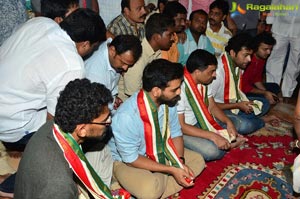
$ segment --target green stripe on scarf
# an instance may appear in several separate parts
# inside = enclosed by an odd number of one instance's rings
[[[164,151],[165,151],[164,147],[165,147],[163,138],[162,137],[160,130],[158,116],[157,108],[155,104],[147,92],[143,92],[146,94],[147,100],[148,100],[151,111],[151,117],[153,118],[155,131],[156,137],[156,142],[157,154],[159,163],[163,164],[167,163],[165,162],[165,158]]]
[[[181,167],[178,163],[176,159],[174,158],[173,154],[169,151],[167,147],[168,135],[168,125],[169,121],[168,116],[167,118],[166,116],[164,123],[165,121],[165,127],[164,131],[165,129],[164,137],[165,143],[164,141],[165,149],[166,156],[171,163],[172,166],[179,168],[181,168]],[[164,110],[166,111],[163,113],[167,116],[169,115],[169,110],[167,105],[165,105],[165,109]]]
[[[60,128],[60,131],[61,133],[70,145],[71,147],[81,160],[85,162],[90,172],[98,187],[98,188],[102,190],[102,191],[108,198],[113,199],[110,189],[106,186],[94,169],[90,164],[83,152],[81,148],[71,135],[68,133],[64,133]]]
[[[197,121],[202,129],[205,130],[209,130],[209,129],[202,115],[202,114],[197,106],[197,102],[196,101],[192,95],[192,94],[186,82],[185,83],[185,89],[186,95],[190,105],[197,120]]]
[[[240,71],[239,69],[237,75],[235,72],[235,68],[233,62],[231,58],[228,54],[228,52],[226,57],[229,63],[230,68],[233,78],[235,84],[235,88],[237,101],[238,103],[241,99],[241,95],[240,97],[238,85],[240,76]]]

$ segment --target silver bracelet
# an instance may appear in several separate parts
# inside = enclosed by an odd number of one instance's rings
[[[295,143],[295,146],[300,149],[299,142],[298,138]]]

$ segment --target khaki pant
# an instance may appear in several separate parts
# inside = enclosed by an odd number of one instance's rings
[[[178,184],[173,177],[166,174],[156,172],[152,172],[147,170],[136,168],[128,166],[122,162],[116,161],[114,164],[113,172],[114,176],[118,181],[122,187],[128,191],[134,196],[138,198],[149,199],[165,198],[176,193],[182,189],[183,187]],[[205,167],[205,163],[203,157],[199,154],[195,152],[185,149],[185,155],[186,165],[190,167],[197,177]]]

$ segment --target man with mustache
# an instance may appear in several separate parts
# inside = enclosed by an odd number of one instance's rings
[[[48,120],[37,132],[31,139],[25,150],[19,166],[16,178],[15,192],[14,199],[50,198],[54,199],[63,198],[78,198],[81,193],[78,184],[80,184],[83,189],[88,192],[96,198],[112,198],[109,189],[101,180],[90,165],[81,149],[81,145],[90,139],[101,139],[111,124],[111,118],[108,104],[113,100],[109,90],[105,86],[98,83],[92,83],[87,79],[77,79],[68,83],[64,89],[60,94],[56,107],[54,120]]]
[[[179,62],[184,65],[192,52],[197,49],[203,49],[211,53],[213,55],[215,51],[213,46],[212,46],[211,42],[207,36],[205,36],[205,33],[207,25],[207,20],[208,16],[206,12],[203,10],[196,10],[191,13],[190,18],[190,24],[189,28],[185,30],[186,36],[187,34],[187,40],[183,43],[184,44],[180,43],[177,44],[180,54]]]
[[[134,65],[141,55],[142,51],[141,43],[137,37],[132,35],[120,35],[112,39],[110,38],[105,42],[94,52],[92,56],[85,60],[86,76],[89,79],[94,82],[98,82],[105,85],[112,93],[114,100],[113,107],[110,107],[111,111],[116,110],[123,101],[118,97],[118,83],[121,74],[127,72],[128,68]]]
[[[110,22],[110,23],[107,27],[108,31],[110,31],[114,36],[128,34],[137,36],[142,42],[142,40],[145,36],[144,22],[146,18],[147,12],[145,8],[145,4],[144,0],[122,0],[121,5],[122,13]],[[101,6],[100,4],[100,8],[101,10]]]
[[[236,129],[231,121],[216,104],[212,95],[207,90],[208,85],[211,84],[216,77],[217,61],[214,55],[202,49],[197,49],[189,56],[184,71],[184,81],[181,87],[181,99],[178,104],[177,109],[180,124],[182,128],[185,147],[199,153],[204,157],[205,161],[211,161],[220,159],[225,155],[227,150],[238,146],[248,140],[238,134]],[[217,122],[217,120],[227,125],[220,126]]]
[[[216,56],[220,56],[224,51],[225,47],[227,44],[228,40],[232,37],[232,33],[225,26],[223,22],[226,18],[229,13],[229,7],[228,2],[227,2],[223,0],[217,0],[219,1],[215,1],[210,5],[209,9],[208,18],[208,22],[206,33],[207,36],[210,40],[212,44],[215,49],[215,54]]]
[[[142,54],[138,61],[130,68],[128,70],[124,75],[124,89],[119,91],[124,97],[123,101],[137,91],[142,87],[142,74],[144,69],[146,65],[155,59],[160,58],[161,54],[161,50],[169,50],[174,41],[174,20],[171,18],[162,14],[156,13],[149,17],[145,26],[146,33],[146,37],[142,40]]]
[[[121,185],[136,198],[165,198],[180,191],[184,187],[190,187],[194,185],[193,180],[204,169],[204,161],[201,155],[186,149],[184,149],[181,129],[178,121],[177,110],[175,106],[180,98],[180,88],[183,77],[183,68],[181,64],[171,62],[164,59],[157,59],[148,64],[143,71],[143,88],[137,92],[125,102],[117,111],[113,118],[114,126],[112,126],[114,136],[109,143],[115,162],[113,172],[115,177]]]
[[[141,42],[136,36],[130,35],[119,35],[112,40],[111,38],[108,39],[100,45],[98,49],[94,52],[92,56],[85,60],[86,77],[93,82],[97,82],[105,85],[111,92],[114,98],[113,102],[108,104],[111,113],[113,114],[123,101],[118,96],[118,83],[121,74],[126,72],[139,58],[142,52]],[[104,141],[100,142],[95,140],[93,141],[86,142],[83,146],[86,152],[86,156],[91,164],[95,168],[96,172],[100,174],[103,181],[107,186],[110,186],[112,174],[112,166],[113,162],[110,151],[105,143],[108,141],[111,136],[111,132],[108,132]]]
[[[268,102],[265,98],[255,97],[251,97],[247,98],[245,94],[241,90],[241,80],[242,70],[244,70],[251,61],[252,50],[250,46],[252,39],[250,35],[246,34],[238,34],[230,39],[225,49],[227,51],[218,58],[218,65],[216,78],[209,87],[211,93],[218,105],[232,121],[238,132],[243,135],[251,133],[263,127],[266,124],[264,123],[274,119],[264,116],[268,111],[270,106]]]

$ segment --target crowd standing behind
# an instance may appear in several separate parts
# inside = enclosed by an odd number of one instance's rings
[[[235,2],[223,0],[198,1],[192,0],[56,0],[31,0],[31,8],[36,17],[27,21],[29,4],[22,0],[6,1],[0,3],[1,14],[0,67],[1,80],[0,91],[0,139],[11,158],[21,158],[20,168],[17,173],[0,176],[0,197],[14,198],[33,198],[37,195],[42,195],[46,198],[76,198],[80,195],[88,199],[90,194],[95,198],[112,198],[110,189],[124,188],[133,196],[139,198],[165,198],[185,188],[193,186],[195,177],[201,174],[206,161],[222,159],[225,153],[247,141],[246,135],[263,127],[267,121],[276,126],[280,119],[268,113],[270,106],[291,97],[296,86],[296,79],[299,73],[299,15],[281,16],[259,12],[247,13],[243,19],[233,13]],[[300,1],[273,0],[265,3],[300,5]],[[54,166],[47,167],[47,159],[59,154],[53,162]],[[70,162],[68,151],[75,151],[74,157],[78,162]],[[299,159],[295,159],[295,176],[299,175]],[[39,182],[45,177],[45,183],[56,184],[51,187]],[[294,191],[299,191],[299,182],[295,180]],[[288,52],[286,69],[283,74],[284,60]],[[33,165],[33,159],[41,159],[40,164]],[[72,122],[72,128],[64,128],[67,122]],[[84,178],[77,173],[85,173],[89,178]],[[63,192],[59,191],[58,185],[65,187]],[[295,114],[297,120],[299,111],[297,107]],[[295,143],[299,149],[300,144],[297,139]],[[296,121],[295,126],[298,135],[298,130]]]

